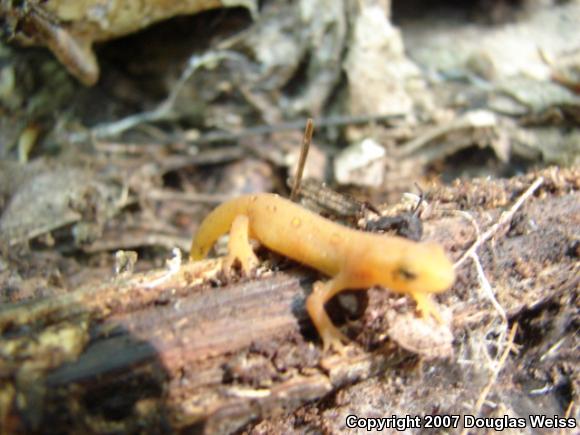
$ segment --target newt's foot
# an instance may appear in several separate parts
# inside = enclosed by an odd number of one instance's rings
[[[259,260],[252,251],[251,255],[247,255],[240,258],[239,256],[233,255],[228,255],[224,260],[222,266],[222,270],[226,276],[231,277],[235,268],[236,264],[240,265],[243,276],[250,276],[257,268],[259,264]]]
[[[228,255],[223,264],[225,275],[229,276],[234,266],[239,262],[243,274],[248,276],[257,268],[259,261],[252,249],[249,239],[249,217],[245,215],[238,215],[234,220],[232,224],[228,244]]]
[[[434,304],[429,295],[422,293],[412,294],[417,304],[417,309],[420,313],[422,317],[427,317],[431,316],[440,324],[444,323],[442,318],[436,305]]]
[[[308,297],[306,301],[306,308],[323,342],[323,351],[334,349],[343,356],[346,353],[344,345],[350,342],[350,339],[339,331],[332,323],[325,310],[324,306],[328,299],[332,297],[335,292],[336,281],[332,280],[326,283],[316,282],[313,287],[313,291]]]
[[[332,327],[332,328],[321,331],[321,336],[323,343],[323,350],[326,352],[333,349],[337,352],[342,355],[346,355],[346,349],[345,344],[350,343],[350,339],[336,328]]]

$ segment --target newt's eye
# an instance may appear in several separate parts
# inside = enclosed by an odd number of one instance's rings
[[[411,281],[417,279],[417,274],[403,267],[399,267],[397,270],[397,274],[403,279],[409,281]]]

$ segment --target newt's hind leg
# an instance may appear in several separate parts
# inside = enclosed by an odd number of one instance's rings
[[[228,245],[228,254],[223,264],[223,267],[226,274],[230,272],[236,260],[240,262],[243,273],[247,275],[258,266],[259,262],[252,249],[249,239],[249,218],[245,215],[238,215],[234,220],[231,226]]]
[[[313,291],[308,297],[306,303],[307,310],[323,342],[323,348],[325,351],[332,348],[342,354],[345,350],[343,343],[349,343],[350,339],[338,330],[332,323],[325,310],[324,305],[335,295],[346,288],[339,276],[335,278],[325,283],[319,281],[314,284]]]

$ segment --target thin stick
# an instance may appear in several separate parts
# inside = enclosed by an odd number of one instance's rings
[[[480,237],[479,237],[454,265],[455,270],[484,243],[492,237],[502,226],[511,221],[514,215],[522,205],[539,187],[543,183],[544,178],[540,176],[534,182],[518,199],[509,210],[501,215],[497,223],[493,225]]]
[[[277,124],[255,126],[236,132],[217,131],[209,132],[196,139],[187,140],[181,137],[174,138],[173,141],[181,141],[186,142],[191,145],[195,145],[218,142],[236,141],[246,137],[259,136],[285,131],[293,131],[301,128],[307,120],[303,119],[296,120]],[[340,115],[313,119],[318,128],[339,127],[382,122],[388,123],[405,118],[397,114],[389,115],[373,115],[364,115],[358,116]]]
[[[306,126],[304,134],[297,170],[294,181],[294,184],[291,192],[290,199],[293,201],[295,201],[300,189],[303,173],[311,142],[313,134],[313,122],[312,118],[309,118],[306,123]]]
[[[503,352],[498,361],[498,363],[485,387],[483,389],[474,407],[472,414],[477,417],[494,384],[495,384],[500,373],[505,364],[511,350],[512,350],[518,324],[514,323],[510,331],[507,344]],[[466,435],[470,431],[466,428],[464,428],[460,435]]]
[[[486,276],[478,256],[475,252],[471,256],[473,262],[476,268],[478,277],[481,287],[493,306],[502,318],[503,323],[507,324],[508,320],[506,312],[497,300],[495,296],[492,288]]]
[[[197,70],[204,66],[213,65],[222,60],[230,59],[245,62],[245,58],[236,52],[226,50],[222,51],[212,51],[200,56],[194,55],[189,58],[187,65],[185,69],[167,97],[156,107],[151,110],[131,115],[116,121],[108,123],[100,124],[91,129],[89,136],[96,138],[104,138],[118,135],[127,130],[147,122],[152,122],[166,119],[171,116],[176,100],[187,82]],[[73,133],[69,137],[70,142],[79,142],[87,139],[87,132]]]
[[[564,418],[568,419],[572,414],[572,410],[573,410],[575,404],[574,400],[572,400],[566,410],[564,416]],[[561,435],[563,435],[567,432],[563,428],[560,432]]]
[[[511,350],[512,350],[515,337],[517,330],[518,324],[514,323],[511,329],[508,337],[508,341],[504,350],[492,375],[487,384],[482,391],[479,398],[475,405],[474,415],[478,415],[491,389],[497,380],[499,374],[503,368]]]

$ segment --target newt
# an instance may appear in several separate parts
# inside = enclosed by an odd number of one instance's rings
[[[286,199],[274,194],[263,193],[243,196],[224,203],[213,210],[202,222],[193,240],[190,253],[191,260],[204,259],[218,238],[229,231],[228,254],[223,267],[228,272],[237,260],[244,273],[250,273],[259,262],[249,242],[250,238],[257,240],[269,249],[319,271],[331,278],[327,281],[315,283],[306,303],[307,310],[323,342],[324,351],[333,348],[341,352],[349,339],[333,325],[325,310],[325,305],[333,296],[346,289],[366,289],[373,286],[382,286],[399,293],[410,295],[416,302],[418,311],[424,316],[432,316],[441,323],[441,318],[430,297],[449,288],[454,282],[454,272],[452,264],[439,244],[432,242],[415,242],[401,237],[370,233],[349,228],[322,217]]]

